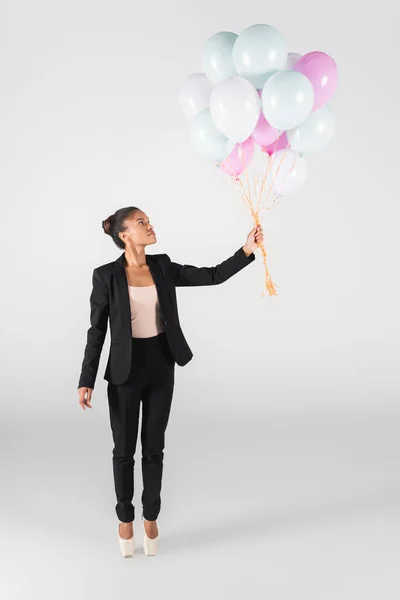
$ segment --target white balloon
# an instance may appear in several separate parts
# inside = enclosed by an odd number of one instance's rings
[[[230,140],[218,130],[211,117],[210,110],[207,108],[196,115],[190,124],[189,131],[190,138],[195,150],[207,157],[219,161],[225,159],[232,151],[235,145],[234,141]]]
[[[301,54],[290,52],[292,53],[288,53],[285,69],[287,70],[291,70],[299,59],[300,59],[302,55]]]
[[[223,81],[215,86],[211,94],[210,101],[210,112],[213,120],[218,129],[230,139],[238,143],[244,142],[250,135],[253,131],[257,123],[260,113],[261,107],[261,103],[259,95],[255,87],[247,80],[239,76],[234,76]]]
[[[286,131],[288,140],[292,149],[299,152],[303,155],[318,151],[325,147],[330,141],[335,133],[336,123],[335,115],[328,105],[324,105],[313,112],[299,125]]]
[[[271,163],[267,177],[267,180],[273,194],[277,194],[281,196],[296,192],[301,188],[305,181],[307,172],[305,159],[291,149],[282,149],[271,155],[270,159]]]
[[[184,114],[188,120],[192,120],[196,115],[209,106],[210,97],[213,87],[212,82],[208,79],[204,73],[195,73],[190,75],[189,75],[182,85],[179,94],[179,103]]]
[[[219,32],[213,35],[207,40],[203,50],[203,55],[202,60],[203,70],[207,77],[215,84],[219,83],[229,77],[237,75],[236,69],[233,64],[232,53],[232,48],[238,36],[235,32]]]

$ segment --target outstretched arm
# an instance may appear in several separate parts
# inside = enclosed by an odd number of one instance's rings
[[[193,286],[216,285],[222,283],[231,277],[253,261],[255,260],[254,251],[263,239],[263,231],[261,225],[256,225],[249,233],[245,245],[240,247],[232,256],[215,266],[209,267],[199,267],[192,265],[184,264],[184,265],[171,261],[170,257],[166,254],[167,267],[175,286]]]
[[[168,269],[174,282],[175,286],[196,286],[215,285],[223,283],[250,263],[255,260],[255,256],[253,252],[247,254],[248,250],[242,246],[230,257],[215,266],[207,267],[198,267],[193,265],[185,264],[184,265],[171,261],[170,257],[166,255]]]

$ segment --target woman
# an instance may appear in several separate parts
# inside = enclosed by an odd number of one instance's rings
[[[157,519],[161,506],[161,489],[165,434],[170,412],[174,385],[175,363],[183,366],[189,362],[193,355],[180,327],[175,287],[214,285],[224,282],[254,260],[254,251],[263,238],[261,225],[252,229],[245,244],[226,260],[213,267],[200,267],[172,262],[167,254],[145,255],[145,247],[157,243],[156,235],[146,214],[138,208],[130,206],[118,210],[102,223],[104,232],[112,237],[115,244],[124,251],[117,260],[97,267],[93,271],[90,301],[90,324],[78,387],[79,403],[83,409],[92,408],[91,401],[101,353],[107,330],[110,321],[111,344],[104,379],[108,381],[107,390],[111,428],[114,442],[113,455],[114,484],[117,502],[115,509],[119,520],[118,539],[122,556],[132,556],[134,549],[133,525],[135,510],[132,502],[134,490],[133,468],[138,429],[140,402],[142,402],[142,424],[141,431],[143,487],[142,502],[142,518],[144,530],[144,550],[146,555],[156,555],[158,536]]]

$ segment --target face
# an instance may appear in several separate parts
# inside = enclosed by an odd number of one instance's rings
[[[141,211],[136,211],[131,218],[125,220],[126,231],[118,233],[120,237],[128,247],[131,243],[136,246],[144,246],[156,243],[157,239],[151,223],[149,219],[145,213]]]

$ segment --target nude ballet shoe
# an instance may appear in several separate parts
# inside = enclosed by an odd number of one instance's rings
[[[121,553],[124,558],[133,556],[135,550],[134,535],[130,538],[128,539],[122,538],[119,534],[119,524],[118,527],[118,537],[119,545]],[[121,523],[121,521],[118,522]]]
[[[158,534],[156,538],[151,538],[147,536],[144,526],[144,519],[142,515],[143,528],[144,536],[143,543],[144,551],[145,555],[150,556],[156,555],[158,548],[158,540],[159,536]]]

